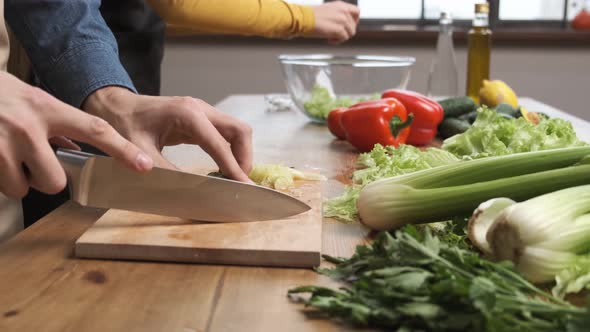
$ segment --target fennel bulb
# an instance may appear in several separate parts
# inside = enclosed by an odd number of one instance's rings
[[[552,292],[557,296],[563,296],[567,293],[578,292],[584,288],[590,288],[590,184],[560,190],[507,206],[503,209],[488,209],[494,204],[484,203],[479,207],[486,212],[473,216],[469,223],[470,232],[469,237],[476,246],[484,251],[488,248],[490,255],[497,260],[511,260],[522,274],[532,282],[540,283],[555,280],[556,284]],[[485,233],[485,242],[481,239]],[[487,212],[487,219],[482,217]]]

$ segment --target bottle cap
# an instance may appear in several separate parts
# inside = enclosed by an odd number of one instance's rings
[[[489,13],[489,5],[486,1],[486,3],[479,3],[475,4],[475,13]]]
[[[446,11],[441,11],[440,16],[440,24],[452,24],[453,22],[453,20],[450,12]]]

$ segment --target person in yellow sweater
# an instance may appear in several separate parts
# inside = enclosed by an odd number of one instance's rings
[[[300,36],[307,37],[324,38],[333,43],[341,43],[355,35],[359,17],[359,9],[355,6],[342,1],[331,2],[316,6],[308,6],[292,4],[282,0],[147,0],[153,9],[166,21],[168,33],[173,35],[200,34],[225,34],[254,35],[272,38],[288,38]]]

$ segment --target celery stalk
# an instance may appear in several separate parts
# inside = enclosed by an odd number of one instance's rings
[[[471,161],[449,165],[373,182],[364,187],[361,191],[357,204],[361,222],[373,229],[382,230],[394,229],[409,223],[423,223],[450,219],[454,217],[469,215],[483,201],[497,197],[508,197],[517,201],[526,199],[549,192],[582,184],[590,184],[590,164],[576,164],[590,153],[590,147],[582,147],[517,154]]]
[[[498,179],[498,178],[522,175],[570,166],[582,160],[590,154],[590,146],[577,147],[521,153],[503,156],[485,158],[459,163],[450,164],[402,175],[392,178],[395,183],[408,185],[414,188],[435,188],[462,185]]]

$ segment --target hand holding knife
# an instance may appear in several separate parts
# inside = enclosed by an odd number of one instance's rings
[[[59,161],[66,172],[72,200],[84,206],[119,209],[212,222],[242,222],[281,219],[304,212],[310,209],[308,205],[282,192],[259,186],[226,179],[206,176],[155,167],[150,172],[142,173],[134,171],[112,158],[100,156],[74,150],[58,149],[56,153]]]

